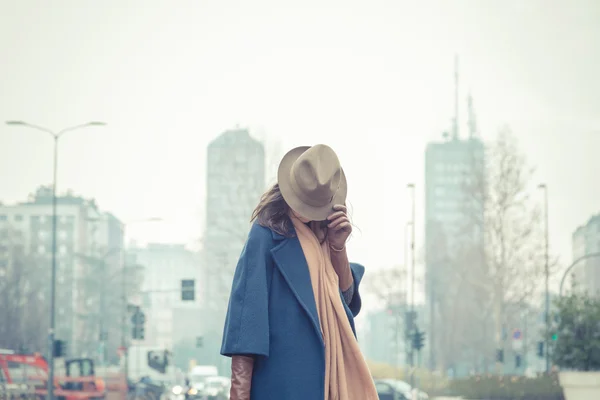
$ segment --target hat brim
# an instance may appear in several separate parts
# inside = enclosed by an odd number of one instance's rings
[[[291,169],[294,163],[310,146],[301,146],[291,150],[285,155],[280,163],[278,170],[278,182],[281,193],[284,199],[291,208],[300,215],[313,221],[319,221],[326,220],[329,215],[333,212],[333,205],[340,204],[345,204],[347,193],[347,183],[343,168],[340,185],[331,202],[321,207],[315,207],[307,204],[297,197],[291,186]]]

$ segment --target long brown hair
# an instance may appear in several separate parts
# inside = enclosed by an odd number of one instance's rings
[[[258,205],[254,210],[251,217],[251,222],[255,221],[260,225],[268,228],[275,232],[288,237],[292,236],[293,225],[288,215],[290,208],[282,195],[278,184],[275,184],[262,195]]]

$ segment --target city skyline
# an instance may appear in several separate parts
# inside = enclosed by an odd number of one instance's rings
[[[176,10],[165,3],[139,13],[137,7],[124,7],[115,15],[108,3],[88,9],[65,0],[34,10],[24,3],[2,4],[0,45],[11,62],[0,66],[0,76],[9,95],[0,99],[0,119],[20,119],[54,128],[96,119],[109,123],[104,129],[73,133],[60,144],[58,192],[70,188],[94,198],[124,220],[161,216],[166,221],[151,227],[132,227],[128,236],[142,242],[197,242],[203,228],[205,159],[203,148],[219,133],[239,123],[280,144],[282,149],[325,142],[337,150],[349,178],[349,202],[357,229],[348,247],[352,258],[374,269],[402,264],[403,225],[408,219],[411,201],[404,184],[414,182],[417,188],[417,221],[423,221],[423,165],[425,145],[448,128],[453,112],[453,56],[458,52],[461,60],[461,99],[472,92],[483,139],[490,139],[501,125],[510,124],[536,171],[534,180],[549,185],[550,248],[567,265],[572,256],[570,234],[584,219],[597,212],[598,194],[590,184],[600,166],[593,149],[600,143],[599,122],[595,111],[600,103],[593,67],[598,56],[596,16],[599,7],[589,0],[545,10],[545,18],[531,19],[544,7],[539,1],[506,3],[501,7],[488,7],[476,2],[434,3],[440,12],[432,13],[429,6],[379,1],[366,5],[348,4],[341,10],[309,2],[292,12],[271,1],[263,0],[253,6],[223,2],[215,6],[190,2]],[[2,125],[0,129],[0,170],[20,173],[3,175],[0,198],[9,204],[25,197],[33,187],[51,180],[51,141],[39,133]],[[375,198],[393,202],[394,215],[385,220],[373,206]],[[552,52],[545,52],[547,39],[561,34],[564,40],[553,42]],[[417,248],[423,248],[424,229],[417,224]],[[40,23],[30,28],[31,13],[39,17]],[[128,26],[130,30],[109,30],[107,26]],[[336,32],[330,31],[330,18],[336,20]],[[375,197],[370,192],[372,187],[381,188]],[[137,32],[155,32],[143,38]],[[586,6],[585,16],[576,11]],[[52,58],[44,52],[52,47]]]

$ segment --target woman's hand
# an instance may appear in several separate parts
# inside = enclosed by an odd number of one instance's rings
[[[334,251],[344,249],[347,240],[352,231],[352,227],[349,219],[347,215],[347,208],[343,205],[334,205],[333,208],[334,212],[326,218],[329,222],[328,226],[329,231],[327,232],[330,247],[332,247]]]

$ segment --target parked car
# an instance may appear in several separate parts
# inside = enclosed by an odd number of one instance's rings
[[[377,392],[378,392],[380,400],[429,400],[429,396],[421,390],[411,387],[411,385],[401,380],[387,379],[378,379],[380,380],[375,380]]]
[[[378,395],[380,400],[412,400],[411,395],[411,388],[409,384],[407,388],[402,381],[397,381],[389,379],[382,379],[380,380],[375,380],[375,384]]]

